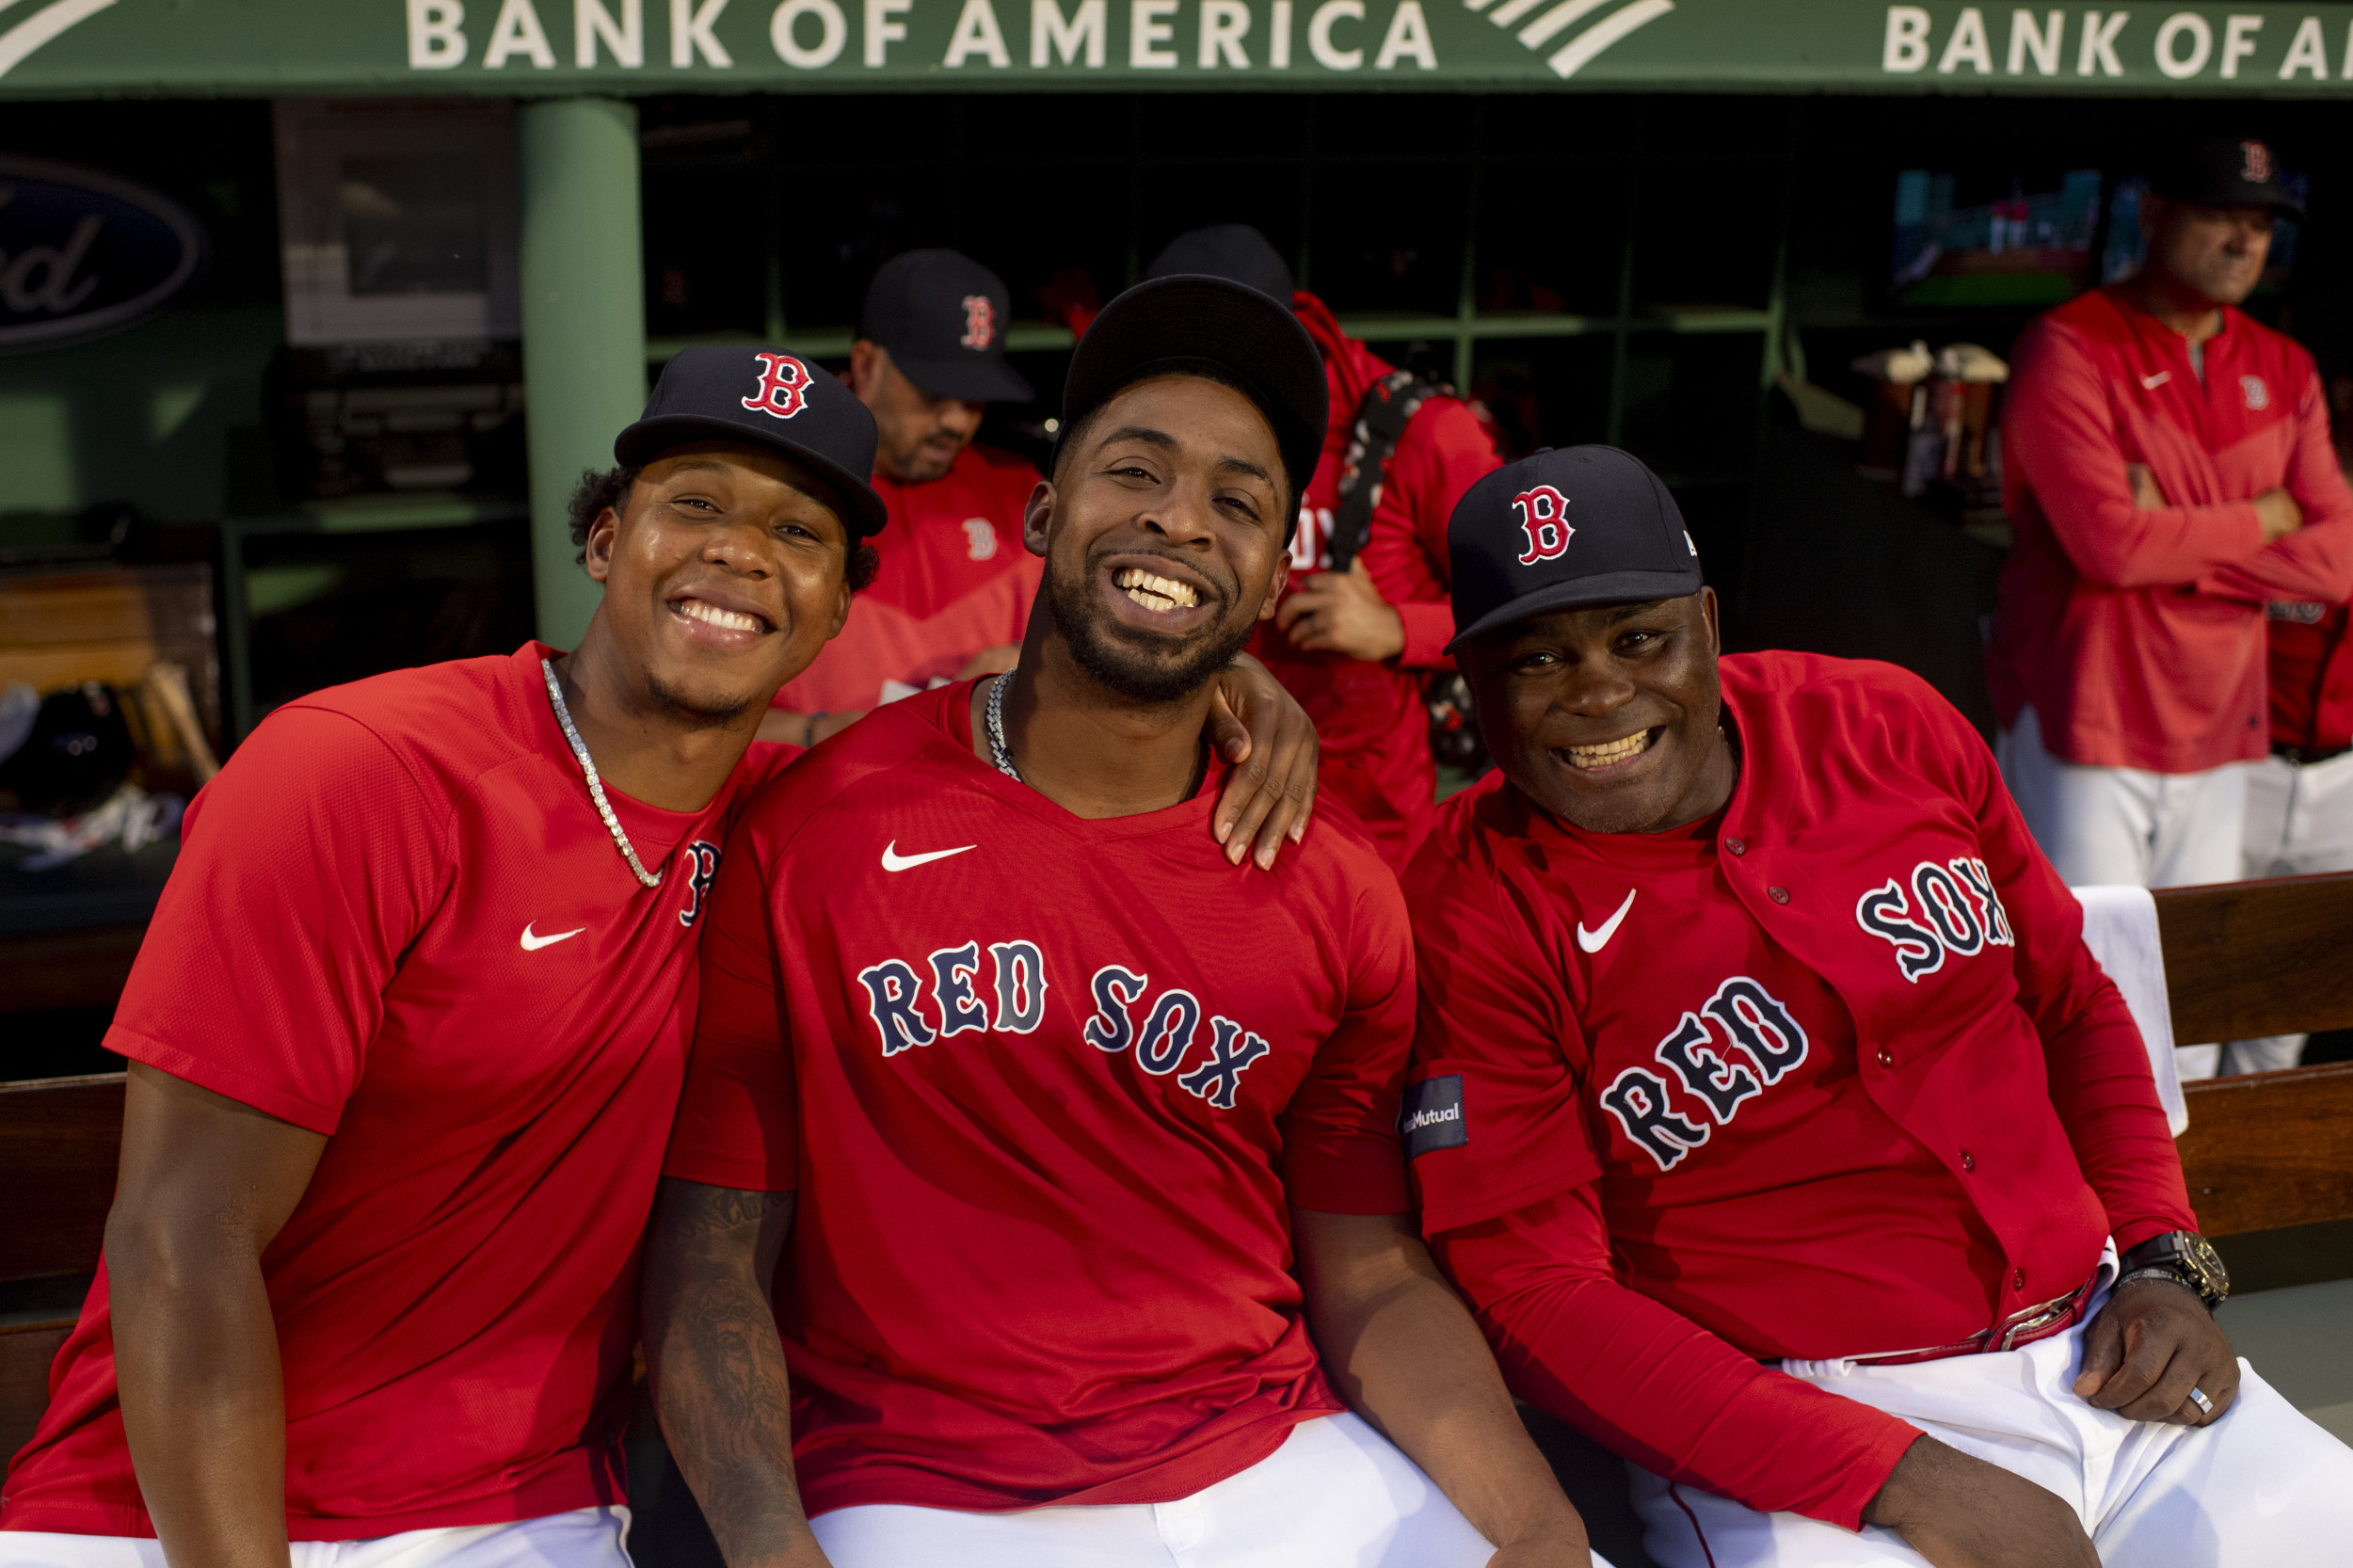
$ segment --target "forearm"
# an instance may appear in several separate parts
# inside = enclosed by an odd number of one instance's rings
[[[171,1568],[285,1568],[290,1560],[285,1517],[285,1425],[282,1376],[273,1316],[256,1254],[232,1249],[197,1250],[169,1242],[119,1211],[109,1222],[105,1239],[112,1334],[125,1433],[139,1488]]]
[[[1353,1309],[1317,1313],[1316,1331],[1334,1384],[1350,1405],[1417,1464],[1482,1535],[1498,1544],[1570,1534],[1583,1540],[1583,1526],[1521,1422],[1491,1353],[1465,1304],[1433,1276],[1411,1281]]]
[[[770,1195],[692,1186],[702,1211],[679,1220],[680,1204],[666,1198],[649,1242],[643,1296],[645,1345],[655,1406],[670,1451],[700,1505],[729,1568],[808,1568],[824,1563],[799,1497],[792,1464],[789,1376],[772,1308],[760,1281],[767,1276],[751,1239]],[[709,1223],[713,1209],[723,1213],[722,1224]]]

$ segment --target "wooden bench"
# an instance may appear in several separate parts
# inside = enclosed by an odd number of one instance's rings
[[[2155,895],[2176,1039],[2201,1041],[2353,1027],[2353,872],[2160,891]],[[2353,1062],[2203,1081],[2186,1086],[2191,1121],[2179,1144],[2192,1198],[2206,1234],[2227,1236],[2353,1218]],[[0,1283],[87,1273],[95,1266],[119,1152],[123,1080],[117,1074],[0,1085],[0,1192],[8,1194],[8,1217],[0,1233]],[[0,1324],[0,1456],[12,1452],[29,1433],[44,1402],[48,1365],[72,1324],[71,1312]]]

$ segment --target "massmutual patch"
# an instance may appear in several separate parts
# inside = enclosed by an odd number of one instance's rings
[[[1448,1074],[1409,1084],[1405,1089],[1399,1127],[1409,1160],[1434,1150],[1465,1145],[1468,1141],[1462,1074]]]

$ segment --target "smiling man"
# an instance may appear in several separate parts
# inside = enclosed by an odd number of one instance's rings
[[[635,1333],[635,1257],[684,1068],[709,888],[740,803],[786,756],[750,743],[772,693],[835,632],[872,568],[873,423],[839,383],[786,353],[728,346],[673,358],[644,414],[615,443],[620,469],[584,484],[572,511],[587,570],[605,591],[580,645],[406,670],[307,696],[270,714],[191,807],[184,844],[105,1043],[130,1059],[121,1171],[98,1279],[53,1374],[50,1408],[0,1500],[0,1564],[23,1568],[266,1568],[296,1564],[625,1565],[619,1438]]]
[[[663,1425],[731,1564],[1030,1568],[1584,1566],[1582,1526],[1522,1428],[1475,1326],[1411,1230],[1395,1118],[1414,1006],[1409,933],[1395,882],[1356,824],[1327,820],[1268,877],[1227,868],[1200,829],[1218,765],[1198,743],[1208,680],[1275,605],[1298,500],[1322,444],[1325,388],[1315,347],[1280,304],[1225,280],[1176,276],[1113,300],[1073,357],[1053,479],[1031,500],[1025,537],[1047,569],[1016,671],[898,702],[819,750],[752,808],[717,887],[694,1058],[648,1250],[647,1341]]]
[[[2119,995],[2082,944],[2080,908],[2031,841],[1977,733],[1926,684],[1891,666],[1776,652],[1719,658],[1716,600],[1665,487],[1625,453],[1594,446],[1537,454],[1473,488],[1449,524],[1459,658],[1499,773],[1449,803],[1408,878],[1422,993],[1407,1143],[1427,1235],[1479,1312],[1515,1391],[1628,1456],[1651,1556],[1667,1568],[2082,1568],[2090,1564],[2313,1564],[2338,1560],[2353,1520],[2353,1455],[2239,1364],[2209,1314],[2228,1282],[2195,1224],[2141,1041]]]

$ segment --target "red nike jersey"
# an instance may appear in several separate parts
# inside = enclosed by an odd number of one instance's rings
[[[802,674],[779,691],[774,706],[800,712],[863,711],[959,676],[971,656],[988,648],[1021,642],[1044,567],[1023,543],[1023,510],[1041,475],[1027,459],[968,444],[941,479],[911,485],[877,473],[872,484],[887,504],[889,522],[872,540],[881,560],[875,583],[855,597],[846,625]]]
[[[535,643],[513,654],[406,670],[308,696],[272,712],[190,806],[182,849],[105,1042],[109,1048],[329,1138],[311,1185],[263,1260],[285,1378],[288,1533],[296,1541],[333,1541],[534,1517],[625,1498],[618,1446],[635,1333],[635,1258],[692,1032],[699,916],[744,785],[782,762],[786,749],[761,745],[707,808],[677,813],[606,793],[658,888],[641,888],[600,818],[549,703]],[[104,1269],[52,1372],[48,1412],[8,1475],[0,1528],[152,1537],[118,1405]]]
[[[1691,829],[1653,835],[1585,833],[1556,821],[1498,778],[1449,803],[1409,878],[1423,992],[1406,1141],[1429,1233],[1486,1321],[1517,1389],[1649,1464],[1764,1509],[1796,1509],[1851,1527],[1915,1432],[1890,1417],[1759,1368],[1759,1358],[1825,1358],[1947,1345],[2084,1282],[2111,1233],[2121,1247],[2195,1223],[2140,1038],[2119,994],[2082,943],[2080,907],[2034,845],[1976,731],[1921,680],[1888,665],[1772,652],[1722,659],[1721,687],[1743,762],[1726,810]]]
[[[2204,344],[2202,378],[2188,358],[2187,341],[2114,289],[2091,291],[2038,319],[2019,340],[2004,419],[2005,508],[2016,527],[2017,546],[2004,566],[1987,664],[1997,717],[2007,727],[2031,703],[2048,751],[2073,763],[2192,773],[2267,753],[2265,600],[2342,603],[2353,591],[2353,500],[2330,441],[2326,396],[2309,353],[2292,340],[2227,307],[2222,330]],[[2283,486],[2305,509],[2302,530],[2266,545],[2252,502]],[[2168,504],[2137,509],[2125,465],[2148,466]]]
[[[981,762],[970,752],[969,681],[888,707],[825,744],[750,808],[716,888],[694,1055],[665,1173],[704,1184],[799,1193],[778,1317],[792,1378],[797,1476],[809,1512],[880,1502],[979,1511],[1174,1500],[1271,1454],[1295,1423],[1344,1408],[1321,1377],[1293,1275],[1287,1204],[1329,1213],[1399,1213],[1408,1207],[1395,1119],[1414,1010],[1410,934],[1397,885],[1359,829],[1329,808],[1272,873],[1226,866],[1209,832],[1218,770],[1189,802],[1144,816],[1085,821]]]

